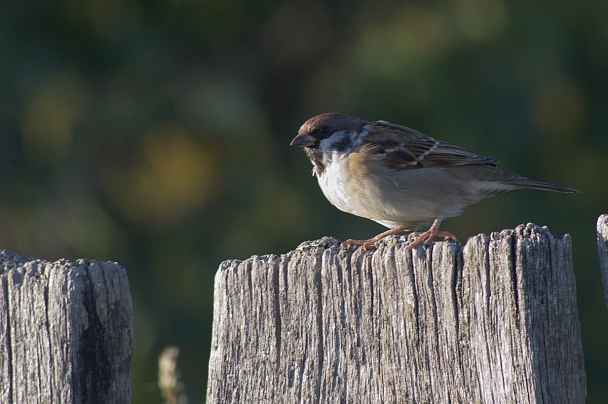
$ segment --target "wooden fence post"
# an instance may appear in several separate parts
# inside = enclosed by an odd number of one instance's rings
[[[35,259],[25,259],[5,250],[0,251],[0,403],[129,403],[131,398],[130,364],[133,346],[132,307],[126,270],[116,263],[84,260],[73,262],[62,260],[53,263]]]
[[[600,261],[600,269],[602,273],[602,282],[604,285],[604,296],[606,299],[606,306],[608,306],[608,215],[601,215],[597,220],[597,250],[599,255]]]
[[[597,225],[597,240],[599,259],[606,302],[608,307],[608,214],[603,214],[598,218]]]
[[[586,394],[586,384],[569,235],[557,239],[545,228],[529,224],[515,229],[473,237],[463,248],[456,242],[437,242],[431,248],[419,247],[412,252],[394,237],[369,253],[355,247],[343,248],[331,237],[305,243],[285,255],[255,256],[244,261],[225,261],[216,274],[213,334],[207,397],[209,403],[288,402],[335,403],[440,403],[455,402],[507,403],[584,403]]]

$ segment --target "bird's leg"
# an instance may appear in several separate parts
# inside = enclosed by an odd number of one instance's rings
[[[379,234],[372,238],[365,240],[357,240],[349,239],[343,242],[344,245],[362,245],[365,250],[367,250],[373,247],[375,243],[388,236],[396,234],[408,229],[405,227],[401,226],[389,230]]]
[[[450,238],[456,240],[456,237],[452,233],[445,231],[440,231],[438,230],[445,213],[441,212],[434,221],[430,228],[426,231],[420,234],[408,247],[409,251],[415,248],[422,242],[425,242],[425,245],[428,245],[431,241],[433,237],[437,236],[446,238]]]

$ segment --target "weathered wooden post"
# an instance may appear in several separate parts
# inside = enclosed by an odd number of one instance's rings
[[[213,336],[207,397],[209,403],[341,402],[346,403],[440,403],[455,402],[507,403],[583,403],[587,394],[569,236],[556,238],[545,228],[530,224],[497,233],[472,237],[463,248],[457,242],[438,242],[430,248],[420,247],[413,251],[394,238],[372,251],[341,247],[336,240],[328,238],[306,243],[284,255],[255,256],[244,261],[225,261],[216,274]]]
[[[606,302],[608,307],[608,214],[604,214],[599,217],[597,223],[597,239],[599,259]]]
[[[132,307],[126,270],[116,263],[84,260],[73,262],[62,260],[53,263],[34,259],[25,259],[5,250],[0,250],[0,403],[129,403],[131,398],[130,364],[133,346]]]

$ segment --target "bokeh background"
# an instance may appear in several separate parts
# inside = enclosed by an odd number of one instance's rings
[[[608,395],[608,316],[602,293],[595,243],[595,220],[608,206],[608,2],[551,0],[349,1],[154,0],[10,1],[0,3],[0,248],[47,260],[85,258],[118,261],[128,269],[135,310],[135,354],[132,366],[134,403],[162,402],[156,383],[156,356],[169,344],[181,347],[179,364],[191,403],[204,402],[211,334],[214,273],[222,260],[289,251],[305,240],[331,235],[341,239],[370,237],[383,229],[377,224],[339,212],[323,198],[302,151],[287,146],[309,116],[335,110],[371,120],[382,119],[402,124],[500,160],[503,167],[525,175],[581,188],[580,196],[527,191],[489,199],[444,224],[464,242],[470,236],[532,222],[547,226],[556,234],[572,234],[590,403],[601,403]]]

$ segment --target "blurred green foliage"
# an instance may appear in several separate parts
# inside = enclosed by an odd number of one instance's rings
[[[156,358],[167,344],[181,347],[180,367],[190,399],[203,403],[211,333],[214,274],[221,260],[288,251],[306,239],[332,235],[342,239],[369,237],[382,229],[377,224],[338,212],[322,197],[304,154],[287,146],[304,119],[321,112],[340,111],[371,120],[383,119],[417,128],[423,132],[502,160],[503,167],[533,177],[582,188],[583,196],[522,192],[485,201],[445,224],[462,240],[477,233],[496,231],[529,221],[548,226],[555,234],[572,233],[590,402],[601,402],[608,394],[608,320],[601,288],[595,244],[595,218],[608,208],[608,1],[451,0],[446,2],[392,1],[270,1],[138,0],[44,1],[3,2],[0,7],[0,247],[48,260],[83,257],[118,261],[127,268],[135,306],[135,355],[133,363],[134,403],[160,402],[156,379]]]

